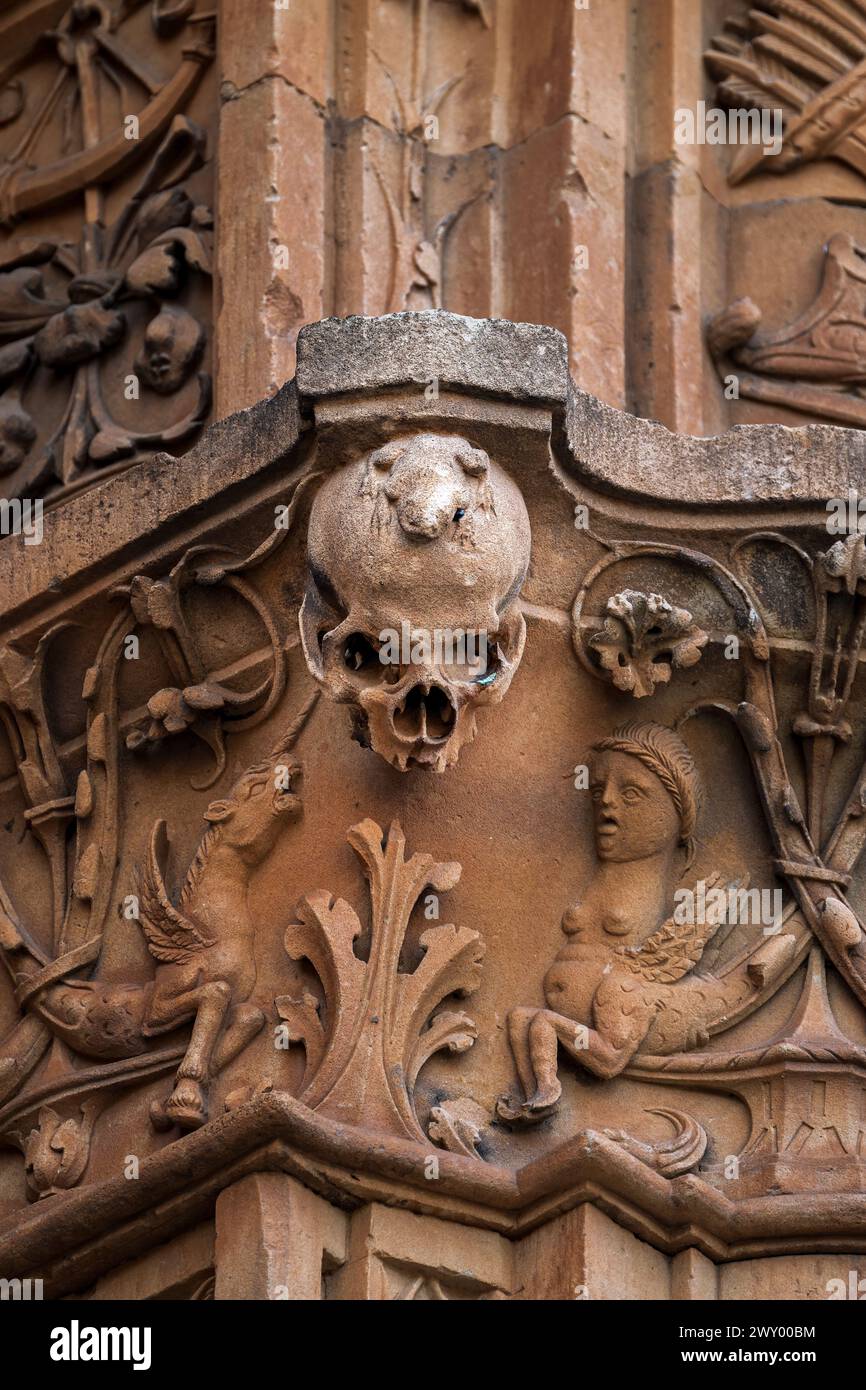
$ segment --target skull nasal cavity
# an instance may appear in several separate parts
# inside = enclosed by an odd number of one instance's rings
[[[452,730],[455,718],[455,710],[447,693],[441,687],[433,685],[427,694],[422,684],[414,686],[394,715],[394,725],[398,732],[406,736],[425,736],[432,739],[448,737]]]

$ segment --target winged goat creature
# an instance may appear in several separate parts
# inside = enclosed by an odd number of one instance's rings
[[[256,984],[255,923],[248,899],[252,874],[271,852],[287,820],[297,820],[303,807],[295,786],[302,770],[298,764],[284,761],[309,711],[306,707],[268,759],[245,770],[226,798],[212,802],[204,813],[209,826],[197,849],[176,908],[166,892],[161,866],[166,838],[165,821],[157,821],[152,831],[148,857],[140,878],[140,921],[157,968],[141,1031],[146,1038],[163,1033],[193,1018],[192,1034],[169,1098],[151,1106],[151,1120],[157,1128],[197,1128],[208,1120],[208,1084],[263,1027],[265,1015],[250,999]]]

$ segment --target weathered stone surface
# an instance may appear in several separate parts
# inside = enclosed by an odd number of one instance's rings
[[[21,552],[14,543],[0,547],[0,605],[8,623],[38,599],[68,597],[111,563],[141,563],[139,558],[151,545],[157,552],[171,546],[178,522],[193,532],[203,517],[201,509],[220,494],[251,483],[280,465],[297,441],[301,427],[296,392],[290,383],[274,398],[210,428],[184,465],[165,453],[150,457],[129,474],[107,480],[68,500],[62,510],[52,508],[44,514],[42,543],[28,548],[26,565],[21,563]]]
[[[322,1296],[322,1284],[328,1271],[347,1262],[347,1221],[344,1214],[284,1173],[254,1173],[222,1192],[217,1200],[215,1248],[216,1282],[213,1296],[218,1300],[319,1300]]]
[[[819,489],[858,480],[859,432],[755,426],[713,440],[683,437],[600,404],[564,377],[563,340],[552,330],[431,313],[323,322],[302,334],[300,382],[213,427],[180,465],[156,458],[50,509],[32,564],[21,565],[21,537],[0,548],[8,576],[2,702],[27,756],[4,784],[9,820],[41,827],[3,859],[2,947],[25,1008],[6,991],[2,1125],[27,1158],[27,1195],[6,1167],[0,1260],[23,1273],[50,1260],[52,1294],[76,1292],[119,1265],[116,1287],[142,1288],[136,1262],[216,1211],[215,1297],[538,1297],[699,1299],[730,1296],[715,1265],[859,1240],[863,966],[854,882],[862,833],[843,789],[859,786],[855,744],[797,777],[781,740],[824,738],[809,624],[838,622],[845,591],[860,592],[862,538],[828,543]],[[675,923],[676,885],[736,883],[746,875],[764,892],[783,878],[783,932],[769,938],[752,921]],[[836,717],[856,720],[857,634],[848,624],[836,668]],[[34,940],[31,887],[48,868],[55,926],[48,952]],[[480,628],[496,637],[481,660],[413,644]],[[71,606],[104,633],[99,650],[53,624]],[[822,579],[812,596],[796,575],[805,544]],[[64,880],[56,847],[75,822],[74,872]],[[380,1205],[397,1191],[409,1211],[393,1230]],[[775,534],[793,502],[798,551]],[[813,1096],[841,1068],[818,1126]],[[349,1196],[362,1207],[348,1226],[330,1203]],[[309,1161],[328,1169],[314,1196],[303,1183]],[[696,710],[729,709],[730,728],[712,726]],[[132,1149],[142,1167],[135,1183],[120,1175]],[[538,1226],[537,1203],[553,1202],[559,1215]],[[604,1194],[604,1215],[586,1200],[586,1183]],[[443,388],[431,397],[417,387],[439,372]],[[398,644],[385,665],[378,652],[389,631]],[[71,1072],[51,1038],[81,1059]],[[515,874],[528,855],[545,874]]]
[[[550,328],[501,320],[478,320],[448,313],[427,312],[393,314],[375,320],[356,315],[346,319],[329,319],[304,329],[299,339],[297,385],[302,400],[355,391],[374,391],[402,385],[453,387],[507,397],[562,403],[565,399],[567,380],[566,342],[561,334]]]
[[[0,498],[68,497],[107,471],[116,474],[159,447],[173,457],[185,451],[211,416],[214,361],[213,312],[214,147],[217,137],[217,75],[214,16],[189,5],[174,7],[172,21],[154,23],[142,8],[91,7],[13,0],[0,19],[0,42],[10,64],[0,117],[0,156],[9,176],[2,200],[4,234],[0,257],[3,356],[0,368]]]
[[[738,10],[720,0],[652,6],[487,0],[261,4],[176,0],[124,5],[12,0],[0,22],[8,70],[0,94],[0,474],[10,496],[50,504],[33,518],[1,508],[0,683],[0,1277],[44,1279],[46,1297],[79,1300],[542,1300],[597,1301],[861,1300],[866,1254],[863,670],[866,566],[859,502],[865,474],[862,16],[851,0]],[[785,107],[776,156],[737,122],[755,100]]]
[[[565,425],[571,451],[581,471],[603,488],[611,487],[643,496],[650,503],[664,501],[709,507],[730,504],[800,506],[819,522],[828,498],[847,496],[848,487],[861,490],[866,482],[866,439],[861,432],[819,425],[796,429],[780,425],[738,426],[721,435],[705,438],[675,434],[654,421],[646,421],[615,411],[574,388],[570,396]]]

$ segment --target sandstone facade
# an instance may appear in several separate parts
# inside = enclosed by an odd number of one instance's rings
[[[823,5],[538,0],[531,23],[518,0],[303,0],[251,6],[238,0],[15,0],[0,20],[6,66],[0,88],[0,387],[0,953],[0,1277],[43,1280],[47,1297],[83,1299],[821,1300],[866,1277],[866,992],[863,667],[866,565],[858,496],[866,488],[864,262],[866,17],[855,0]]]

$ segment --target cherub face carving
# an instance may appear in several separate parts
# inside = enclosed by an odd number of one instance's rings
[[[526,627],[518,603],[529,560],[531,527],[519,489],[485,453],[458,436],[426,433],[401,437],[333,474],[321,487],[312,509],[308,537],[308,583],[299,621],[307,665],[331,698],[352,708],[354,736],[402,771],[414,766],[443,771],[456,761],[461,747],[475,736],[475,708],[502,700],[522,655]]]
[[[160,394],[169,394],[179,389],[190,373],[201,355],[204,343],[204,330],[195,318],[184,310],[173,306],[164,306],[148,324],[144,336],[143,348],[135,363],[138,373],[150,388]]]

